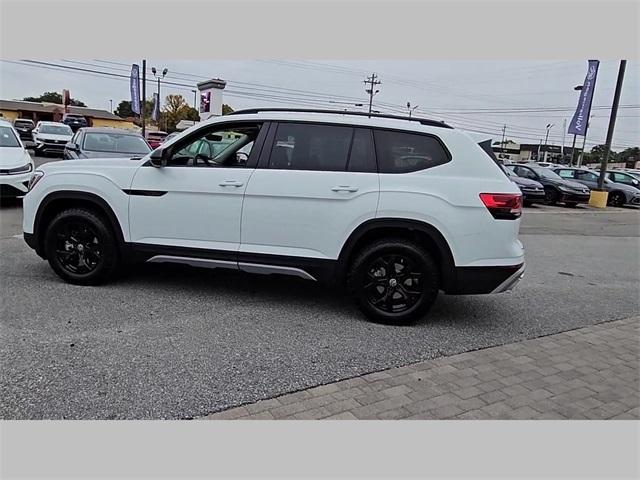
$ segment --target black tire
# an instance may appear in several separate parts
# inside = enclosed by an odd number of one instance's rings
[[[565,206],[570,208],[574,208],[576,207],[578,203],[576,202],[565,202]]]
[[[49,224],[45,232],[44,245],[46,256],[50,265],[57,275],[67,282],[82,285],[96,285],[104,283],[114,278],[118,269],[120,262],[116,239],[110,227],[103,217],[93,211],[82,208],[71,208],[58,213]]]
[[[411,241],[399,238],[392,238],[379,240],[365,247],[357,254],[350,267],[347,278],[347,286],[362,312],[374,322],[399,325],[407,324],[423,316],[435,302],[439,290],[440,278],[438,267],[427,250]]]
[[[550,187],[545,189],[545,203],[548,205],[554,205],[558,202],[559,195],[558,191],[554,188]]]
[[[624,193],[620,192],[613,192],[609,195],[608,200],[608,205],[616,207],[620,207],[624,206],[625,202],[625,197]]]

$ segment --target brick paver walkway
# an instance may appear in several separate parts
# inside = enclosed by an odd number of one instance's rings
[[[554,419],[640,419],[640,317],[633,317],[530,340],[427,361],[374,373],[265,400],[209,415],[208,419]]]

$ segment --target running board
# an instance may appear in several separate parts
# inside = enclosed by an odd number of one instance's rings
[[[284,266],[263,264],[239,262],[190,257],[166,255],[156,255],[147,260],[148,263],[176,263],[205,268],[221,268],[238,269],[248,273],[265,274],[280,274],[293,276],[313,281],[317,281],[317,279],[304,270],[299,268]]]

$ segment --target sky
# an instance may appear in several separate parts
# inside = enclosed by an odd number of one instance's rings
[[[235,109],[271,106],[276,107],[329,108],[363,110],[356,103],[369,104],[364,79],[375,72],[382,83],[376,87],[379,91],[373,100],[374,111],[407,115],[407,101],[415,108],[413,115],[445,121],[455,127],[490,134],[499,142],[506,124],[506,138],[521,143],[538,143],[545,138],[546,126],[551,124],[548,140],[549,144],[562,145],[565,120],[568,127],[580,94],[573,87],[583,84],[588,60],[552,61],[426,61],[376,60],[356,61],[334,60],[265,60],[239,61],[147,59],[148,75],[147,98],[157,87],[150,70],[169,68],[161,88],[161,96],[180,93],[192,106],[196,82],[218,77],[227,81],[222,100]],[[108,109],[112,99],[114,107],[123,99],[130,100],[128,77],[132,63],[142,63],[139,59],[68,59],[0,60],[0,99],[15,99],[39,95],[45,91],[70,90],[72,97],[81,100],[90,107]],[[628,61],[613,141],[613,151],[640,145],[640,63]],[[619,61],[601,61],[596,84],[591,121],[587,138],[587,148],[605,142]],[[573,136],[564,134],[565,146],[571,146]],[[577,147],[583,139],[578,137]]]

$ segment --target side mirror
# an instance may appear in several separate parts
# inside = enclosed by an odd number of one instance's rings
[[[157,168],[161,168],[167,166],[168,158],[170,157],[170,153],[169,149],[158,148],[151,153],[149,162],[153,166]]]
[[[68,142],[65,146],[66,149],[72,151],[78,151],[79,149],[78,145],[72,142]]]

